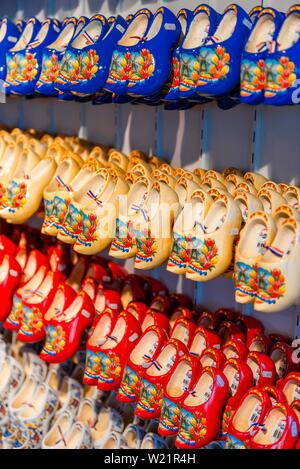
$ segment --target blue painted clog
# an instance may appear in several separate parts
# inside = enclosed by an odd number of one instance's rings
[[[42,65],[41,73],[36,85],[36,92],[48,96],[56,96],[58,93],[54,86],[55,81],[58,76],[60,64],[66,50],[71,41],[72,41],[87,23],[88,19],[85,17],[80,17],[78,21],[74,16],[69,18],[66,18],[62,24],[62,29],[55,42],[46,47],[43,52]]]
[[[240,97],[241,102],[254,105],[261,103],[264,99],[264,92],[266,84],[265,61],[268,54],[275,48],[277,36],[285,17],[283,13],[277,11],[271,8],[264,8],[259,14],[243,52],[241,62],[241,74]]]
[[[284,22],[277,37],[275,51],[267,55],[265,62],[266,83],[264,97],[264,104],[279,105],[284,105],[299,104],[300,100],[300,90],[299,86],[300,72],[300,5],[293,5],[288,11]]]
[[[15,23],[15,24],[18,29],[20,34],[22,34],[24,29],[26,25],[26,21],[21,19],[18,19]]]
[[[142,38],[135,46],[130,47],[130,71],[128,79],[128,86],[127,88],[128,94],[135,96],[150,96],[156,94],[165,84],[170,76],[172,68],[171,62],[174,48],[176,47],[180,38],[181,30],[180,24],[176,16],[168,8],[162,7],[155,12],[151,25],[146,34],[146,37]]]
[[[226,94],[236,87],[239,83],[240,77],[240,65],[242,52],[250,34],[252,23],[247,13],[242,8],[234,3],[226,8],[222,16],[219,24],[213,36],[208,37],[204,46],[200,48],[199,54],[201,67],[199,73],[198,86],[197,90],[200,95],[217,96],[222,96]]]
[[[10,79],[11,75],[7,73],[6,83],[9,85],[9,92],[13,94],[30,95],[34,93],[36,84],[41,73],[43,52],[44,48],[54,41],[60,32],[60,22],[55,19],[51,19],[47,18],[42,24],[38,32],[28,44],[21,50],[14,50],[17,48],[18,44],[7,54],[7,70],[12,70],[15,65],[16,74]],[[22,39],[21,35],[20,42]]]
[[[116,45],[123,35],[127,28],[127,25],[124,19],[120,15],[111,24],[110,28],[102,40],[98,40],[95,44],[85,48],[80,55],[80,61],[87,69],[86,74],[82,73],[76,80],[71,81],[70,92],[79,96],[94,94],[102,89],[105,84],[108,77],[113,52]]]
[[[10,94],[10,86],[16,83],[16,79],[22,78],[22,66],[21,62],[18,58],[18,54],[21,53],[22,54],[26,48],[33,40],[36,36],[40,30],[41,24],[37,18],[33,17],[28,20],[24,29],[18,41],[10,50],[6,55],[6,65],[5,90],[6,94]]]
[[[101,15],[94,15],[86,25],[73,40],[66,50],[62,59],[59,70],[59,74],[55,81],[55,87],[58,91],[65,92],[70,92],[72,84],[80,82],[84,80],[92,80],[95,76],[99,69],[99,56],[96,54],[92,55],[95,45],[103,39],[107,32],[109,27],[108,23],[105,17]]]
[[[203,60],[200,55],[201,49],[208,37],[210,37],[215,33],[220,16],[214,9],[205,4],[197,6],[193,13],[193,17],[191,21],[186,35],[182,44],[179,49],[180,71],[180,80],[179,93],[181,98],[193,98],[198,97],[197,91],[200,74],[203,64]]]
[[[140,51],[145,41],[152,22],[153,14],[147,9],[145,8],[138,11],[131,20],[126,31],[122,37],[118,42],[113,52],[110,67],[109,75],[104,88],[108,91],[117,95],[127,95],[127,87],[131,76],[134,71],[133,68],[133,60],[136,56],[136,50]]]
[[[6,53],[14,46],[15,46],[19,39],[21,34],[21,32],[17,25],[12,22],[11,20],[6,17],[3,17],[0,23],[0,80],[4,80],[6,76]]]
[[[264,8],[263,6],[259,5],[257,5],[250,10],[249,15],[251,21],[254,27],[254,25],[255,25],[259,15]]]
[[[173,54],[172,61],[172,71],[170,81],[167,85],[167,91],[164,97],[163,96],[163,101],[167,102],[172,101],[178,101],[180,98],[179,92],[180,80],[180,46],[185,37],[194,14],[189,10],[184,8],[178,12],[177,17],[181,27],[181,36],[178,45]]]

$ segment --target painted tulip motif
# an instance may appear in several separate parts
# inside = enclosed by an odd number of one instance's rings
[[[258,278],[258,288],[259,292],[258,297],[261,300],[271,304],[275,304],[277,300],[283,297],[286,291],[285,277],[282,273],[280,269],[273,269],[270,271],[263,268],[259,267],[257,272]]]
[[[49,325],[46,329],[46,340],[44,346],[44,350],[48,353],[52,355],[54,355],[61,351],[65,348],[66,342],[66,335],[61,325],[57,325],[56,327]]]
[[[145,228],[143,232],[138,236],[137,237],[136,241],[138,250],[138,252],[136,256],[136,261],[152,261],[155,256],[157,252],[158,247],[157,244],[157,240],[152,236],[151,229],[149,228]]]
[[[40,78],[39,82],[49,83],[53,83],[55,81],[59,74],[59,68],[60,66],[59,59],[58,55],[54,52],[52,52],[52,53],[44,55],[42,63],[42,69]]]
[[[179,439],[192,446],[197,442],[205,437],[207,432],[207,421],[203,413],[199,414],[197,416],[183,409],[182,409],[181,413],[180,424],[180,431],[178,435]]]
[[[207,272],[213,270],[218,261],[218,250],[217,246],[215,242],[212,238],[207,238],[199,247],[198,249],[193,249],[191,259],[193,262],[193,267],[199,271],[204,275],[207,275]]]
[[[130,220],[125,224],[121,219],[117,218],[116,221],[116,237],[112,244],[112,249],[117,250],[121,250],[127,253],[136,243],[136,235],[135,230],[133,226],[133,222]]]
[[[100,58],[95,49],[91,49],[78,55],[76,55],[69,51],[66,53],[60,67],[59,74],[63,79],[69,80],[73,82],[82,81],[86,81],[94,78],[99,69],[99,64]]]
[[[9,211],[13,212],[22,207],[26,202],[27,186],[25,182],[19,183],[15,181],[12,181],[7,188],[6,194],[0,190],[0,199],[1,199],[3,208],[8,207]],[[2,200],[1,196],[2,194]]]
[[[257,290],[258,286],[258,278],[257,273],[258,265],[256,264],[252,266],[243,262],[236,262],[235,267],[235,290],[243,292],[249,294],[255,294]]]
[[[281,56],[278,60],[274,59],[266,59],[265,63],[266,83],[266,88],[267,96],[273,96],[288,89],[293,87],[297,78],[296,72],[296,68],[294,62],[290,60],[288,56]]]
[[[148,49],[144,48],[139,52],[131,52],[127,51],[125,54],[121,54],[115,51],[113,54],[111,64],[109,77],[108,82],[111,78],[114,82],[115,79],[123,81],[131,80],[136,82],[148,79],[150,77],[154,74],[155,66],[154,57]]]
[[[89,377],[98,377],[98,376],[100,372],[100,357],[95,353],[91,351],[87,350],[86,361],[85,374]]]
[[[138,398],[139,397],[142,385],[142,380],[136,372],[131,368],[127,365],[125,369],[123,379],[122,377],[122,382],[119,389],[119,394],[123,395],[128,398],[134,399],[134,400]]]
[[[118,355],[112,351],[109,351],[108,354],[99,353],[100,361],[100,373],[99,375],[102,380],[107,382],[111,382],[120,377],[122,372],[122,369],[120,363],[120,359]]]
[[[241,95],[247,95],[252,92],[259,92],[264,90],[266,84],[265,61],[264,59],[261,59],[256,62],[254,62],[244,59],[241,65]]]
[[[228,63],[230,62],[230,57],[229,53],[227,53],[225,48],[219,45],[218,45],[216,49],[215,48],[215,53],[211,58],[211,62],[212,64],[209,69],[209,77],[213,79],[214,80],[222,78],[225,78],[229,71],[229,67]]]
[[[23,306],[22,326],[21,327],[20,332],[21,332],[27,335],[32,335],[42,330],[43,328],[43,317],[41,312],[39,308],[35,307],[31,308],[27,306]]]

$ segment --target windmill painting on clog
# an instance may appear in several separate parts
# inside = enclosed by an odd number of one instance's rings
[[[60,33],[56,40],[45,48],[43,52],[42,65],[41,73],[36,85],[36,92],[48,96],[54,96],[58,94],[57,90],[55,90],[54,85],[56,78],[58,77],[61,61],[69,44],[77,35],[86,24],[88,20],[84,16],[78,19],[71,17],[66,19],[62,24],[62,28]]]
[[[263,102],[264,98],[264,92],[266,84],[266,79],[265,60],[269,52],[272,52],[275,47],[277,36],[284,19],[284,14],[271,8],[264,8],[258,16],[255,25],[253,28],[242,55],[241,66],[241,85],[240,96],[241,102],[248,104],[257,104]]]
[[[55,88],[60,92],[65,93],[69,93],[73,82],[77,83],[79,81],[92,79],[95,75],[99,68],[99,57],[92,47],[105,36],[108,29],[108,24],[106,19],[101,15],[94,15],[84,27],[79,32],[67,48],[61,61],[59,69],[59,73],[55,81]]]
[[[264,104],[277,105],[289,105],[298,103],[297,78],[299,78],[299,65],[298,60],[300,41],[300,5],[294,5],[289,10],[283,23],[278,35],[275,50],[267,55],[265,62],[266,84],[264,96]]]
[[[47,19],[43,22],[37,34],[33,36],[30,42],[21,49],[17,48],[19,43],[7,54],[7,74],[5,86],[10,94],[15,94],[30,95],[34,93],[36,84],[41,72],[42,66],[42,57],[44,48],[54,41],[55,41],[60,31],[60,23],[57,19]],[[9,70],[13,70],[17,72],[9,75]],[[22,40],[22,36],[19,41],[20,42]]]

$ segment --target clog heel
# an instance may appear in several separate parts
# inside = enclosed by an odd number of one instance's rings
[[[42,59],[41,72],[38,81],[37,80],[35,91],[40,94],[48,96],[56,96],[59,92],[54,88],[55,81],[59,74],[59,69],[67,47],[87,23],[87,18],[82,17],[77,20],[75,17],[71,17],[64,20],[61,27],[61,31],[55,41],[44,48]]]
[[[147,369],[143,379],[138,402],[134,414],[143,419],[149,419],[158,418],[161,413],[161,408],[163,401],[163,392],[165,384],[167,383],[172,376],[179,359],[187,350],[183,343],[174,339],[170,339],[162,348],[154,363]]]
[[[41,203],[44,189],[52,178],[56,169],[56,163],[52,158],[47,157],[39,161],[39,162],[33,169],[26,179],[17,178],[13,178],[10,182],[7,189],[7,198],[8,202],[6,208],[4,204],[0,212],[1,217],[12,223],[22,223],[31,217],[38,209]]]
[[[236,249],[235,268],[235,298],[238,303],[253,303],[258,290],[257,277],[257,265],[267,247],[270,246],[275,236],[276,228],[272,218],[264,212],[259,211],[252,213],[249,218],[240,234],[240,240]]]
[[[203,222],[202,229],[203,232],[195,241],[191,256],[191,260],[187,270],[186,277],[192,280],[207,281],[217,277],[226,271],[230,265],[233,254],[233,243],[240,230],[242,222],[242,217],[237,204],[231,196],[214,189],[211,194],[215,193],[216,197],[213,204],[211,205]]]
[[[148,58],[148,51],[144,59],[141,55],[145,39],[152,21],[153,16],[149,9],[143,8],[136,13],[131,21],[122,37],[118,42],[113,52],[111,61],[109,74],[104,89],[118,95],[126,95],[129,79],[133,73],[137,73],[139,67],[138,64],[138,59],[142,60],[144,65],[147,61],[148,67],[148,71],[145,67],[149,77],[149,72],[151,72],[153,67],[153,60],[144,60]]]
[[[59,363],[72,357],[78,349],[80,345],[80,340],[83,332],[92,322],[94,314],[94,306],[89,296],[84,292],[80,292],[68,308],[64,310],[63,314],[57,315],[50,319],[46,328],[46,338],[40,357],[48,363]]]
[[[268,248],[259,262],[257,271],[258,279],[258,290],[255,301],[254,307],[257,311],[266,312],[266,313],[280,311],[296,303],[299,297],[299,289],[296,281],[297,277],[300,273],[299,268],[300,262],[299,223],[292,219],[286,219],[279,227],[276,235],[272,243]]]
[[[222,411],[224,405],[228,394],[229,387],[227,379],[223,373],[215,368],[209,367],[205,367],[202,371],[198,379],[194,384],[187,396],[181,405],[180,422],[179,429],[175,444],[177,448],[182,449],[200,448],[215,439],[219,431]]]
[[[99,195],[106,182],[107,176],[107,170],[102,168],[95,172],[91,172],[90,178],[85,181],[85,182],[78,191],[73,192],[70,198],[70,202],[68,206],[64,220],[57,236],[58,239],[69,244],[74,244],[84,229],[83,222],[82,211],[92,203],[92,201],[98,200],[97,198]]]
[[[25,35],[25,29],[17,44],[7,53],[7,75],[5,85],[4,85],[10,94],[32,95],[34,93],[36,84],[40,75],[44,48],[54,41],[57,37],[60,31],[60,23],[58,20],[48,18],[40,24],[40,28],[36,35],[32,35],[30,41],[19,46]],[[26,38],[30,37],[29,33]],[[32,29],[34,32],[34,25]]]
[[[261,389],[251,388],[244,396],[236,410],[235,414],[232,416],[229,422],[228,431],[225,444],[225,449],[246,449],[253,434],[260,425],[262,425],[264,418],[268,410],[271,406],[271,400],[267,393]]]
[[[180,407],[188,395],[201,371],[201,365],[196,357],[187,354],[182,356],[179,360],[172,376],[165,386],[163,398],[162,409],[159,421],[158,433],[163,436],[171,436],[176,435],[179,429],[180,415]]]
[[[187,201],[182,210],[175,221],[173,231],[173,244],[171,253],[168,260],[167,270],[176,274],[187,273],[188,265],[191,260],[191,256],[194,240],[198,233],[198,229],[201,225],[213,201],[213,199],[203,190],[198,189],[193,192],[191,196]]]
[[[74,245],[74,250],[79,253],[92,255],[101,252],[110,245],[115,233],[115,223],[116,215],[119,211],[120,199],[128,193],[129,187],[123,178],[119,177],[113,169],[108,170],[103,168],[99,170],[105,177],[106,181],[97,197],[85,208],[81,212],[83,227]]]
[[[59,191],[61,187],[68,187],[78,172],[83,161],[74,154],[62,158],[58,165],[58,166],[54,175],[48,186],[44,190],[43,196],[44,198],[44,205],[45,213],[44,222],[41,230],[43,234],[48,234],[48,227],[50,224],[50,218],[53,211],[53,200],[57,191]],[[51,235],[51,228],[49,233]]]
[[[118,391],[117,398],[119,401],[128,403],[138,401],[142,384],[142,380],[146,371],[151,365],[156,363],[156,359],[167,340],[167,335],[164,330],[160,330],[155,326],[151,326],[146,329],[137,342],[130,355],[124,371],[123,377]]]
[[[269,52],[272,52],[279,31],[284,19],[284,14],[271,8],[266,8],[259,13],[255,24],[252,30],[242,55],[241,66],[241,83],[240,98],[241,102],[248,104],[258,104],[263,102],[266,83],[266,73],[265,62]]]
[[[147,269],[157,267],[166,261],[170,253],[172,241],[171,234],[174,222],[179,210],[179,202],[178,197],[175,191],[162,181],[159,181],[153,184],[148,197],[145,203],[143,213],[145,217],[139,228],[139,230],[136,234],[137,250],[135,258],[135,268],[140,269]]]
[[[99,365],[100,369],[98,381],[98,389],[103,390],[110,390],[119,388],[122,378],[128,355],[132,350],[141,333],[139,322],[133,315],[127,312],[123,311],[119,316],[110,334],[106,335],[106,340],[100,348],[98,354],[100,360]]]
[[[131,187],[127,195],[122,202],[118,216],[116,220],[116,234],[114,239],[113,239],[109,253],[110,256],[122,259],[131,258],[137,253],[136,233],[140,224],[148,219],[145,210],[145,204],[152,186],[150,179],[145,177],[140,177]]]

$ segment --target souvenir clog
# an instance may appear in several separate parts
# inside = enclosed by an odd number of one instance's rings
[[[223,369],[224,364],[226,360],[226,357],[224,353],[220,350],[213,347],[212,347],[205,348],[200,357],[200,362],[203,368],[204,368],[208,366],[213,367],[219,369]]]
[[[0,268],[0,292],[2,292],[2,302],[0,318],[1,322],[5,321],[10,312],[11,312],[14,294],[20,283],[22,274],[21,268],[19,264],[13,257],[9,255],[5,255],[1,263]]]
[[[100,360],[98,352],[99,352],[101,346],[105,342],[113,329],[116,322],[118,316],[118,312],[107,307],[95,318],[90,335],[86,345],[86,362],[84,374],[83,383],[90,386],[94,385],[96,386],[98,381],[100,369]]]
[[[5,81],[6,75],[6,53],[12,48],[13,48],[18,41],[23,28],[19,29],[19,27],[15,24],[7,17],[2,17],[0,25],[0,57],[1,55],[0,64],[0,79]]]
[[[133,449],[141,449],[141,445],[144,437],[146,433],[145,429],[142,426],[134,424],[129,424],[123,433],[124,444],[120,446],[122,447],[120,448]]]
[[[78,412],[79,406],[83,396],[83,391],[82,387],[78,382],[78,381],[66,375],[63,380],[59,389],[58,395],[59,403],[59,408],[55,414],[54,421],[55,421],[62,415],[68,410],[73,416],[76,416]]]
[[[266,335],[262,334],[256,334],[248,344],[249,346],[249,351],[251,351],[260,352],[268,355],[269,350],[271,346],[271,341]]]
[[[298,211],[294,208],[287,204],[284,204],[279,206],[273,211],[272,216],[275,222],[277,227],[284,221],[288,218],[292,218],[296,220],[296,221],[300,221],[300,215]]]
[[[299,44],[299,26],[300,22],[299,15],[300,5],[294,5],[288,11],[285,19],[279,32],[274,50],[268,54],[265,61],[266,79],[266,84],[264,98],[264,104],[281,105],[289,105],[298,103],[297,79],[299,74],[299,67],[297,59]]]
[[[300,396],[300,373],[298,372],[292,372],[286,375],[278,384],[279,389],[281,389],[286,398],[288,404],[291,405],[294,401],[299,400]]]
[[[5,429],[9,422],[8,401],[17,393],[21,386],[25,378],[25,374],[19,362],[14,358],[10,356],[5,356],[3,352],[0,357],[1,369],[1,378],[0,395],[1,399],[0,412],[1,434],[5,431]]]
[[[258,263],[261,259],[265,251],[272,243],[276,233],[276,226],[271,216],[262,211],[258,211],[251,214],[240,234],[240,240],[236,249],[235,270],[235,297],[237,302],[242,303],[254,303],[258,290]]]
[[[258,15],[255,25],[252,29],[250,36],[246,44],[242,55],[241,64],[241,83],[240,98],[241,102],[248,104],[258,104],[263,102],[264,98],[264,93],[266,85],[266,73],[265,62],[269,52],[273,52],[275,46],[278,33],[284,20],[284,14],[271,8],[264,8]]]
[[[80,292],[68,308],[64,310],[62,314],[58,317],[57,315],[51,318],[46,328],[46,338],[40,357],[49,363],[58,363],[66,360],[72,357],[79,348],[81,336],[83,332],[92,322],[95,312],[93,304],[86,292]]]
[[[36,35],[32,36],[31,40],[27,43],[20,45],[25,35],[25,29],[18,42],[7,54],[7,73],[5,85],[7,92],[11,94],[31,95],[34,93],[36,84],[41,72],[43,52],[44,48],[54,41],[55,41],[60,31],[60,23],[58,20],[49,18],[42,22],[39,30]],[[34,30],[34,25],[32,29]]]
[[[279,227],[276,235],[272,243],[259,261],[257,270],[258,284],[258,291],[255,299],[254,308],[258,311],[267,312],[275,312],[286,308],[297,302],[299,295],[299,290],[295,281],[299,274],[299,255],[300,251],[299,234],[299,223],[293,219],[286,219]]]
[[[185,345],[181,342],[171,338],[163,347],[153,363],[151,365],[146,371],[143,379],[138,402],[135,411],[135,415],[144,419],[151,419],[160,417],[162,402],[164,385],[169,381],[174,371],[181,356],[187,351]]]
[[[182,449],[201,448],[211,441],[216,438],[220,427],[221,415],[222,409],[225,403],[229,388],[227,379],[221,371],[211,367],[205,367],[198,378],[188,395],[181,405],[180,422],[179,430],[175,444],[177,448]]]
[[[155,326],[161,329],[166,331],[168,334],[170,325],[169,326],[169,321],[168,317],[164,314],[150,309],[148,309],[141,324],[142,333],[143,331],[144,333],[146,329],[151,326]]]
[[[163,436],[169,436],[176,435],[179,429],[180,415],[180,409],[181,405],[188,395],[198,377],[198,376],[201,371],[201,366],[198,359],[188,354],[185,354],[178,360],[177,365],[170,380],[166,384],[164,390],[162,408],[158,429],[158,433]]]
[[[175,322],[170,333],[170,338],[176,339],[182,342],[187,348],[188,349],[190,349],[194,339],[194,335],[196,330],[196,324],[191,320],[183,317],[179,317]]]
[[[127,312],[122,312],[118,317],[110,334],[106,335],[106,340],[99,349],[98,356],[100,359],[99,366],[100,368],[98,382],[98,389],[103,390],[110,390],[119,388],[122,378],[128,355],[133,348],[141,333],[140,324],[134,316]]]
[[[209,347],[213,347],[219,349],[221,348],[221,340],[219,336],[215,333],[201,326],[195,329],[193,340],[189,350],[189,353],[198,357],[200,357],[204,350]]]
[[[260,386],[271,385],[275,382],[276,378],[276,372],[275,365],[272,359],[268,356],[259,352],[249,352],[246,362],[251,369],[252,370],[254,382],[256,386]]]
[[[229,339],[223,346],[223,352],[225,355],[227,359],[234,358],[239,358],[244,361],[246,360],[249,351],[247,346],[245,343],[238,339]]]
[[[41,449],[62,449],[66,448],[67,444],[66,442],[66,438],[69,433],[74,422],[73,414],[67,410],[63,413],[62,413],[49,430],[49,431],[44,437],[41,444]]]
[[[168,449],[167,443],[165,439],[160,437],[157,434],[150,432],[145,435],[141,444],[141,449],[149,450]]]
[[[122,417],[119,412],[112,408],[106,406],[101,409],[96,423],[91,430],[91,433],[94,446],[97,449],[104,449],[104,446],[112,435],[116,433],[119,434],[123,431],[124,427],[124,423]]]
[[[118,391],[117,399],[122,402],[134,402],[138,401],[142,385],[142,381],[146,371],[153,364],[157,367],[161,367],[156,361],[156,359],[167,340],[167,335],[164,330],[160,330],[155,326],[149,326],[138,340],[129,357],[124,372],[121,384]]]
[[[222,342],[222,343],[226,343],[227,341],[231,339],[235,339],[239,340],[243,342],[246,342],[246,335],[237,325],[230,321],[226,320],[222,321],[220,325],[218,330],[218,334]]]
[[[270,351],[270,357],[273,361],[275,365],[278,380],[282,378],[287,374],[293,371],[297,371],[297,364],[293,362],[293,355],[294,349],[290,346],[282,342],[278,342],[273,345]]]

